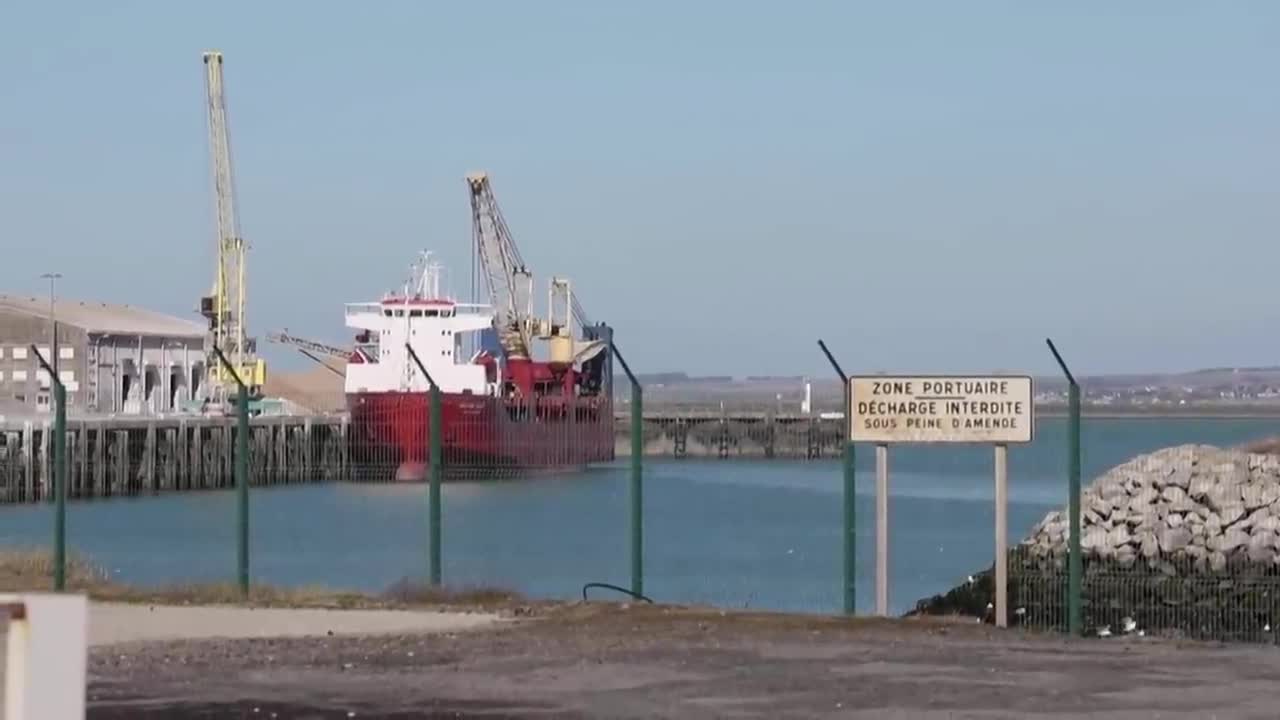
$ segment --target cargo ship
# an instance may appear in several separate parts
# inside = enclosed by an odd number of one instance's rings
[[[442,394],[442,443],[445,475],[451,478],[493,478],[542,471],[574,469],[614,460],[611,329],[602,324],[587,324],[565,280],[551,279],[546,320],[532,315],[532,278],[522,264],[513,267],[499,256],[518,257],[493,202],[486,177],[470,175],[478,268],[484,268],[489,279],[489,303],[461,302],[440,288],[444,269],[427,251],[420,254],[403,286],[376,302],[346,304],[345,325],[357,331],[345,374],[344,387],[349,415],[353,467],[367,479],[393,474],[395,481],[423,481],[429,470],[429,382],[437,382]],[[536,341],[544,341],[546,358],[534,359]]]

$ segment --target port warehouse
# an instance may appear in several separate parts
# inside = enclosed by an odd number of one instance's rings
[[[202,324],[127,305],[57,300],[52,307],[57,327],[57,372],[67,391],[69,412],[139,415],[181,411],[200,396],[205,375],[204,340],[206,329]],[[51,379],[28,347],[34,345],[52,363],[50,304],[48,298],[0,295],[0,414],[8,415],[32,412],[51,414]]]

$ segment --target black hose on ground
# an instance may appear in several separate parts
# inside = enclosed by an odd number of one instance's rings
[[[641,594],[635,593],[628,589],[607,583],[597,582],[584,584],[582,591],[582,597],[584,601],[588,601],[587,594],[587,590],[594,587],[614,590],[625,594],[635,599],[644,601],[653,604],[653,600]]]

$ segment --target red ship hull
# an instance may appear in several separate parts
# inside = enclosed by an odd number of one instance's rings
[[[571,469],[613,460],[615,444],[612,409],[607,399],[599,397],[543,397],[535,403],[466,394],[443,394],[442,399],[444,469],[450,478],[502,477],[529,471]],[[354,465],[360,474],[380,479],[393,472],[396,480],[408,482],[425,480],[429,466],[429,393],[365,392],[347,395]]]

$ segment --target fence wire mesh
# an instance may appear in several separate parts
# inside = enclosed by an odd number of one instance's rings
[[[728,423],[716,418],[687,421],[682,441],[677,421],[644,419],[646,593],[658,600],[707,603],[723,607],[838,612],[840,605],[838,424],[774,426],[773,458],[814,457],[817,463],[766,463],[770,426],[763,415]],[[1149,458],[1107,472],[1133,485],[1108,496],[1105,466],[1133,454],[1134,444],[1116,445],[1114,431],[1103,427],[1085,441],[1106,453],[1086,474],[1085,525],[1108,526],[1131,551],[1086,533],[1081,603],[1085,633],[1276,643],[1280,612],[1280,501],[1264,489],[1280,471],[1280,460],[1205,450],[1169,451],[1166,470]],[[588,581],[628,586],[627,462],[627,420],[603,397],[534,404],[451,398],[444,414],[443,561],[446,587],[511,589],[542,597],[576,597]],[[250,425],[251,574],[254,584],[311,585],[376,592],[426,578],[430,416],[428,394],[372,404],[346,417],[254,417]],[[77,502],[71,506],[67,541],[74,557],[88,556],[109,579],[138,584],[228,583],[235,577],[236,499],[224,490],[235,487],[236,418],[90,420],[73,417],[66,426],[68,496],[75,501],[162,495],[148,504]],[[891,609],[895,615],[938,587],[938,577],[957,578],[947,606],[990,619],[991,576],[980,572],[968,583],[964,574],[990,563],[990,449],[891,453]],[[52,544],[47,505],[53,498],[53,422],[42,419],[0,425],[0,503],[30,508],[5,508],[3,547]],[[1055,632],[1067,631],[1067,569],[1062,552],[1045,553],[1035,543],[1013,547],[1009,562],[1009,624]],[[1010,449],[1010,540],[1016,543],[1047,509],[1062,506],[1062,420],[1052,418],[1029,450]],[[861,449],[858,464],[858,610],[871,610],[874,574],[873,453]],[[1150,501],[1136,477],[1156,471],[1171,478],[1158,488],[1161,526],[1148,527],[1127,514],[1139,497]],[[1153,430],[1143,424],[1142,448],[1154,449],[1205,434],[1198,426]],[[549,471],[531,483],[493,482],[540,469]],[[1213,425],[1226,441],[1244,431]],[[1168,542],[1186,546],[1180,555],[1163,551]],[[955,532],[982,542],[954,543]]]
[[[529,473],[578,468],[613,461],[616,440],[612,405],[608,396],[534,399],[509,401],[485,396],[451,395],[442,397],[442,443],[444,476],[451,480],[506,479]],[[430,421],[430,393],[371,395],[361,398],[352,409],[349,432],[351,477],[358,482],[421,481],[429,475]]]
[[[1116,560],[1093,557],[1085,559],[1082,583],[1083,628],[1086,634],[1100,637],[1131,635],[1217,641],[1276,643],[1280,638],[1277,629],[1280,613],[1280,571],[1272,562],[1257,563],[1241,557],[1216,570],[1195,560],[1123,563]],[[1065,610],[1067,575],[1062,559],[1046,559],[1027,549],[1019,549],[1011,559],[1011,593],[1020,623],[1035,628],[1065,632],[1067,628]]]

